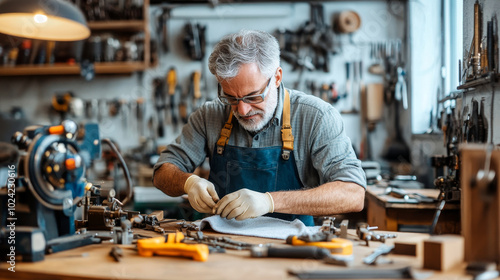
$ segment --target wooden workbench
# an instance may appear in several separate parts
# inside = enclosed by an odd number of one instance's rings
[[[398,198],[384,194],[385,187],[379,187],[374,185],[367,187],[366,198],[367,220],[369,225],[378,226],[380,230],[398,231],[398,226],[403,225],[431,225],[438,203],[406,203],[404,199]],[[437,224],[435,233],[441,234],[446,233],[460,234],[460,204],[456,203],[447,203],[442,211]],[[412,189],[407,191],[421,194],[430,197],[437,198],[440,190],[434,189]]]
[[[121,245],[124,255],[121,262],[116,262],[108,255],[114,244],[97,244],[48,255],[44,261],[35,263],[16,263],[15,274],[7,270],[8,265],[4,262],[0,264],[0,279],[40,279],[44,280],[65,279],[167,279],[200,280],[200,279],[298,279],[288,274],[288,269],[301,270],[328,270],[351,269],[396,268],[410,265],[415,268],[421,268],[423,259],[414,257],[395,255],[387,256],[395,262],[381,266],[370,266],[362,264],[362,258],[370,254],[376,247],[380,246],[381,242],[371,242],[369,248],[361,241],[354,241],[354,253],[355,259],[353,265],[348,268],[324,263],[320,260],[302,259],[291,259],[251,258],[249,251],[239,251],[229,250],[225,253],[217,253],[211,254],[206,262],[199,262],[180,257],[168,257],[164,256],[144,257],[139,256],[132,245]],[[463,274],[464,266],[458,266],[454,271],[446,274],[439,273],[432,271],[422,271],[433,275],[430,279],[472,279]],[[286,246],[284,240],[270,239],[231,235],[232,239],[256,244],[269,243]],[[422,237],[422,234],[412,233],[400,233],[397,238],[403,238]],[[355,236],[354,230],[349,230],[349,238],[354,240]],[[213,232],[204,232],[211,235],[223,235]],[[392,244],[395,239],[389,239],[387,243]]]

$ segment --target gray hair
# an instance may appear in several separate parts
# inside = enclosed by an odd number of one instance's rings
[[[250,30],[242,30],[237,33],[226,35],[215,45],[214,49],[209,58],[209,69],[212,74],[216,76],[218,80],[228,80],[235,77],[238,73],[241,65],[255,62],[258,66],[261,73],[267,77],[271,77],[279,66],[280,62],[280,51],[277,39],[272,35],[264,31]]]

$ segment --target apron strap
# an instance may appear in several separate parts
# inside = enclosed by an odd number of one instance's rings
[[[290,158],[290,154],[293,150],[293,146],[294,138],[292,132],[292,128],[290,122],[290,102],[289,93],[287,89],[285,89],[285,93],[283,109],[283,125],[281,130],[282,134],[283,148],[282,153],[282,157],[284,160],[288,160]]]
[[[217,153],[221,156],[223,152],[226,144],[228,143],[231,132],[233,126],[232,122],[233,112],[234,111],[230,110],[229,118],[228,119],[221,131],[220,136],[220,137],[217,142]]]
[[[290,154],[293,150],[293,146],[294,138],[292,132],[292,128],[290,122],[290,102],[289,93],[287,89],[285,89],[285,93],[283,111],[283,125],[281,130],[282,134],[283,147],[282,152],[282,158],[287,161],[290,157]],[[220,136],[217,142],[217,153],[221,156],[227,143],[228,143],[231,132],[233,125],[232,123],[233,111],[231,110],[227,121],[221,131]]]

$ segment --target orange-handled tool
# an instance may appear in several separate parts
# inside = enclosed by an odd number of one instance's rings
[[[137,247],[139,255],[149,257],[156,255],[189,257],[197,261],[205,261],[208,259],[209,251],[208,246],[204,244],[186,244],[181,242],[184,238],[183,234],[179,232],[175,233],[171,233],[164,237],[159,237],[137,240]]]
[[[333,238],[328,241],[316,241],[308,242],[301,240],[296,236],[289,236],[286,241],[286,243],[296,246],[314,246],[329,249],[332,254],[339,255],[352,255],[353,251],[353,244],[351,240],[340,238]]]

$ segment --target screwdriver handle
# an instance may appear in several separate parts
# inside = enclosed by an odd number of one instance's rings
[[[329,251],[328,249],[311,246],[289,247],[290,248],[281,247],[283,248],[275,247],[261,247],[255,246],[251,248],[251,257],[262,257],[285,258],[318,259],[323,259],[330,255]]]

